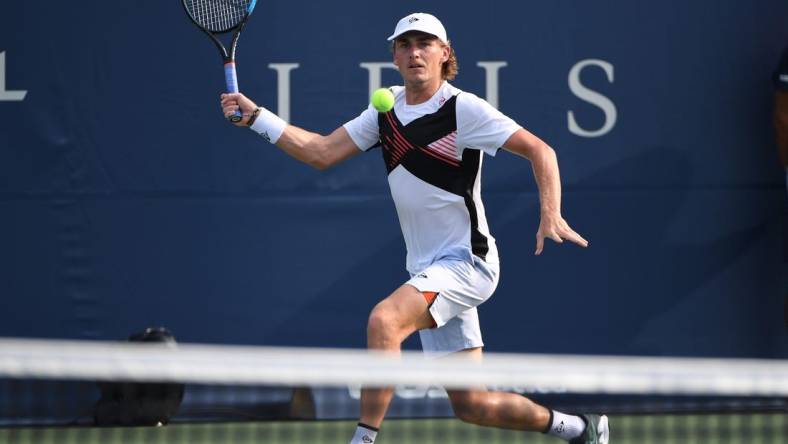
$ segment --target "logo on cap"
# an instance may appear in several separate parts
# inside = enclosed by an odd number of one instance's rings
[[[408,23],[412,23],[419,20],[419,18],[417,17],[411,17],[410,19],[409,17]]]

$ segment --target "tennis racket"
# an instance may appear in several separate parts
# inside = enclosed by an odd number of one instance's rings
[[[255,5],[257,0],[182,0],[182,4],[192,22],[210,37],[218,49],[223,59],[227,92],[234,93],[239,92],[235,63],[235,56],[237,43],[241,32],[247,21]],[[217,35],[233,32],[231,43],[228,51]],[[229,121],[236,122],[241,120],[242,116],[239,110],[233,115],[229,117]]]

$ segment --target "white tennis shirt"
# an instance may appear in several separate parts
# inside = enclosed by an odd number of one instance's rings
[[[415,105],[406,105],[404,86],[391,87],[395,97],[394,110],[384,114],[378,113],[371,105],[357,117],[343,125],[354,142],[363,152],[381,144],[389,171],[388,179],[407,250],[406,269],[414,275],[438,260],[449,259],[472,261],[473,254],[490,263],[499,262],[495,240],[489,230],[481,197],[481,166],[482,152],[494,156],[497,151],[520,126],[480,98],[444,82],[438,91],[426,102]]]

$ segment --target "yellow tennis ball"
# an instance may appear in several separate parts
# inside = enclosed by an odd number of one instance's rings
[[[393,93],[387,88],[379,88],[373,92],[371,98],[371,102],[373,106],[378,112],[383,113],[390,111],[393,108],[395,100]]]

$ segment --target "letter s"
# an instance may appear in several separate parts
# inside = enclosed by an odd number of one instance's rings
[[[568,77],[568,81],[570,89],[577,97],[600,108],[605,113],[605,121],[602,127],[596,130],[586,130],[580,127],[575,118],[574,114],[571,110],[567,112],[569,130],[574,134],[583,137],[600,137],[606,134],[612,130],[616,123],[617,117],[617,111],[614,103],[607,97],[582,85],[579,78],[581,72],[586,66],[593,65],[601,67],[605,72],[609,82],[613,83],[614,75],[614,69],[613,65],[603,60],[595,59],[588,59],[580,61],[571,68]]]

